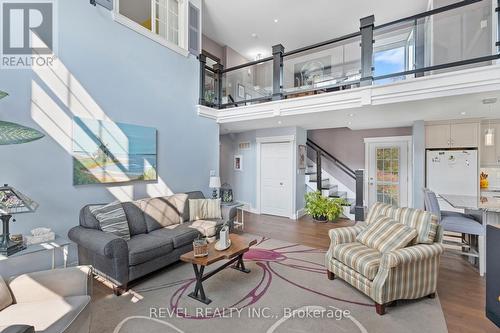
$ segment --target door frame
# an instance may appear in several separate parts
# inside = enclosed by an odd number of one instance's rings
[[[297,178],[295,174],[297,153],[295,148],[296,144],[296,140],[295,135],[290,135],[288,136],[260,137],[256,137],[256,213],[260,215],[261,213],[261,152],[262,144],[283,143],[288,143],[290,148],[291,156],[292,160],[291,175],[292,184],[291,191],[289,196],[291,212],[290,210],[288,217],[291,219],[297,219],[296,208],[296,178]]]
[[[365,165],[364,188],[364,192],[366,196],[366,202],[369,206],[369,187],[368,182],[370,167],[370,151],[371,145],[379,143],[394,143],[407,142],[407,189],[408,207],[413,207],[413,151],[412,147],[413,143],[413,136],[395,136],[391,137],[382,137],[366,138],[364,139],[365,147]]]

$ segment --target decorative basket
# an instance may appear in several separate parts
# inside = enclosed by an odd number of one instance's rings
[[[208,243],[206,239],[197,239],[193,241],[193,245],[194,257],[203,257],[208,256]]]

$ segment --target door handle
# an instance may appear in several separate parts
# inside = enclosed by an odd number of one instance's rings
[[[282,182],[280,182],[280,186],[283,186],[285,184]]]

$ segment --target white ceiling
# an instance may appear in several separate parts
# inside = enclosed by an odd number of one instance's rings
[[[283,44],[286,51],[313,44],[358,31],[360,18],[374,14],[377,25],[415,14],[427,10],[429,0],[276,0],[205,0],[203,11],[203,33],[207,36],[221,45],[228,45],[250,60],[254,60],[259,52],[263,56],[270,56],[272,45]],[[251,36],[256,33],[257,39]]]
[[[492,92],[431,99],[409,102],[388,104],[379,106],[367,106],[360,108],[324,112],[294,116],[276,117],[258,120],[244,121],[220,124],[221,128],[221,134],[235,133],[263,128],[292,127],[298,126],[308,130],[317,129],[347,127],[355,130],[364,129],[384,128],[410,126],[417,120],[432,121],[467,119],[500,119],[500,92]],[[482,99],[496,97],[499,101],[490,107],[482,104]]]

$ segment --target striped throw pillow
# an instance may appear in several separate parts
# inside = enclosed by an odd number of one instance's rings
[[[222,219],[221,212],[221,199],[190,199],[189,203],[190,221],[204,220],[207,219]]]
[[[418,209],[410,208],[398,208],[394,213],[393,218],[399,222],[404,224],[412,228],[417,229],[418,237],[412,241],[412,244],[430,244],[434,243],[436,238],[438,226],[438,222],[436,217],[432,213]]]
[[[91,212],[99,222],[99,226],[102,231],[107,233],[111,233],[126,240],[130,240],[130,232],[127,219],[123,208],[120,202],[115,202],[102,206],[95,206],[89,208]]]
[[[417,232],[415,229],[398,222],[389,217],[383,216],[379,216],[362,231],[357,237],[357,241],[369,247],[377,250],[383,253],[392,251],[406,247],[411,241],[417,237]]]

